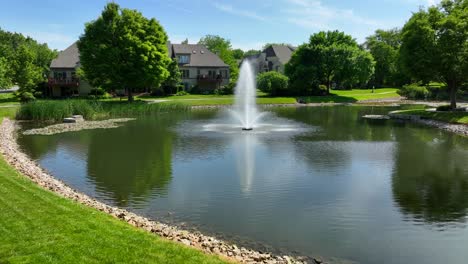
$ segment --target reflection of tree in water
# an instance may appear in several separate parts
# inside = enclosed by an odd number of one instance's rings
[[[95,182],[98,189],[103,189],[114,195],[117,205],[126,206],[129,202],[146,199],[153,189],[160,194],[164,194],[171,179],[172,145],[175,134],[171,132],[169,126],[176,122],[175,118],[159,118],[155,120],[146,120],[131,122],[118,129],[95,131],[89,148],[88,167],[88,174]]]
[[[403,213],[415,219],[421,219],[429,223],[452,222],[464,221],[467,214],[468,202],[468,154],[466,140],[453,135],[437,134],[436,130],[414,129],[408,127],[404,130],[400,130],[396,135],[399,142],[399,146],[396,151],[396,163],[392,179],[394,199]]]
[[[323,140],[344,141],[352,140],[381,141],[385,141],[392,140],[392,132],[393,128],[391,124],[387,122],[370,122],[360,118],[364,115],[369,114],[381,114],[389,112],[389,108],[377,107],[340,106],[330,107],[326,106],[324,107],[309,107],[287,108],[282,108],[275,111],[280,117],[284,117],[295,121],[319,127],[320,131],[316,133],[312,133],[298,139],[311,140]]]

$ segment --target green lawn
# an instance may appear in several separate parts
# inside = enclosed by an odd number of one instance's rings
[[[0,93],[0,106],[3,105],[15,105],[19,104],[18,98],[14,97],[13,93]]]
[[[106,214],[61,197],[51,192],[44,190],[6,164],[2,156],[0,156],[0,263],[226,263],[221,259],[161,238],[133,227]],[[0,108],[0,123],[5,116],[13,117],[17,108]]]
[[[468,124],[468,112],[429,112],[421,109],[418,109],[414,110],[403,110],[398,113],[412,115],[416,115],[420,116],[424,118],[436,120],[451,123]]]
[[[346,91],[332,91],[332,95],[326,96],[319,96],[301,97],[302,100],[309,103],[330,103],[355,102],[365,100],[380,99],[400,97],[396,92],[399,89],[393,88],[384,88],[382,89],[376,89],[374,93],[368,89],[358,89]],[[169,102],[177,102],[192,106],[203,105],[226,105],[233,104],[234,100],[234,95],[185,95],[183,96],[168,96],[162,97],[142,96],[137,98],[139,99],[149,101],[156,101],[154,100]],[[294,104],[298,101],[296,97],[270,97],[259,91],[257,93],[257,104]]]
[[[315,96],[303,97],[300,99],[307,103],[351,103],[361,101],[370,100],[374,100],[392,98],[396,98],[401,97],[396,93],[398,88],[383,88],[379,89],[375,89],[373,94],[371,89],[364,89],[342,90],[332,90],[331,95],[325,96]]]

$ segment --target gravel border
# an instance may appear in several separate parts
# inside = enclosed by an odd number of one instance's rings
[[[97,129],[107,129],[120,127],[122,123],[135,120],[137,119],[133,118],[120,118],[118,119],[111,119],[99,121],[85,121],[73,123],[62,123],[48,126],[43,128],[39,128],[27,130],[22,133],[25,135],[51,135],[68,132],[72,132],[84,130]]]
[[[18,126],[15,121],[5,118],[0,126],[0,151],[6,161],[19,172],[28,177],[34,182],[45,189],[56,193],[61,196],[106,213],[129,224],[165,238],[197,249],[209,254],[215,254],[236,262],[247,263],[269,263],[273,264],[302,263],[324,263],[321,259],[302,257],[280,256],[248,249],[196,232],[191,232],[172,226],[155,221],[149,219],[123,209],[107,205],[73,189],[61,181],[56,179],[40,167],[35,161],[30,159],[26,154],[22,152],[16,141]]]
[[[445,122],[429,119],[424,119],[417,115],[411,115],[402,113],[398,110],[399,111],[394,111],[389,113],[390,118],[394,119],[403,120],[411,122],[425,125],[440,129],[446,131],[458,134],[464,136],[468,136],[468,125],[462,124],[453,124]]]

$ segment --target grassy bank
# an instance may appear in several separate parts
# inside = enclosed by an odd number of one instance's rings
[[[413,115],[415,115],[420,116],[424,118],[429,119],[441,121],[449,123],[467,124],[468,126],[468,112],[429,112],[421,109],[417,109],[415,110],[405,110],[398,112],[402,114]]]
[[[331,95],[325,96],[315,96],[301,97],[301,101],[308,103],[352,103],[360,101],[373,100],[378,100],[392,98],[397,98],[401,97],[397,94],[398,88],[382,88],[380,89],[376,89],[373,93],[371,89],[364,89],[342,90],[335,90],[331,91]]]
[[[226,263],[216,256],[206,255],[199,251],[160,238],[156,236],[135,228],[108,215],[60,197],[37,186],[28,179],[11,168],[0,154],[0,234],[0,263]],[[0,122],[6,117],[13,117],[15,108],[1,108],[0,113]]]
[[[382,89],[376,89],[374,93],[368,89],[359,89],[342,91],[338,90],[332,91],[332,94],[327,96],[317,96],[299,97],[301,101],[309,103],[333,103],[356,102],[366,100],[374,100],[400,97],[396,92],[399,89],[393,88],[384,88]],[[159,97],[145,96],[139,97],[139,99],[153,101],[163,101],[163,103],[174,102],[192,106],[205,105],[224,105],[233,104],[234,100],[234,95],[185,95],[183,96],[171,96]],[[257,104],[295,104],[298,98],[296,97],[270,97],[266,94],[259,91],[257,93]]]
[[[69,99],[70,100],[40,100],[21,105],[17,114],[16,118],[20,120],[53,121],[59,121],[66,117],[73,115],[82,115],[85,119],[90,120],[118,117],[130,117],[155,114],[164,111],[176,110],[181,111],[186,110],[189,108],[182,104],[175,103],[157,104],[149,104],[146,102],[137,102],[131,103],[125,102]]]

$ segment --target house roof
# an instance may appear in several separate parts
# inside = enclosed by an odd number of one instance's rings
[[[271,47],[281,63],[286,64],[290,60],[295,49],[295,48],[291,46],[281,45],[272,45]]]
[[[51,63],[50,68],[76,68],[80,62],[79,57],[79,51],[77,45],[77,41],[70,46],[58,54],[57,58],[53,59]]]
[[[172,44],[173,57],[174,56],[185,54],[190,54],[190,62],[182,66],[189,67],[230,67],[220,59],[218,55],[215,54],[208,50],[205,46],[197,44]]]

